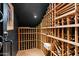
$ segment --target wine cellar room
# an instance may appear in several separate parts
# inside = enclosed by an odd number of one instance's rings
[[[0,3],[0,56],[79,56],[79,3]]]

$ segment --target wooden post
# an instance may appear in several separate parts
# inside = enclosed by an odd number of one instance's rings
[[[51,13],[52,19],[52,28],[53,26],[53,19],[54,21],[53,14],[54,14],[52,10],[52,15]],[[51,3],[51,11],[53,8],[53,3]],[[52,51],[52,37],[51,39],[51,51]],[[52,31],[51,36],[53,33],[53,27],[52,29],[51,33]],[[52,52],[51,52],[51,56],[52,56]]]
[[[28,29],[28,42],[27,40],[28,44],[28,50],[29,48],[29,37],[30,29]]]
[[[56,15],[56,8],[54,10],[54,26],[56,26],[56,19],[55,21]],[[56,27],[54,30],[54,36],[56,36]],[[53,5],[56,7],[56,3]]]
[[[78,43],[78,29],[79,28],[75,27],[75,43]],[[77,6],[75,2],[75,12],[76,10],[75,15],[75,26],[78,22],[77,17]],[[78,53],[78,46],[75,46],[75,54],[77,57]]]
[[[64,56],[64,42],[62,42],[62,56]],[[62,39],[64,39],[64,28],[62,28]],[[64,24],[63,18],[62,17],[62,27]]]
[[[41,24],[41,34],[42,32],[42,22]],[[41,51],[42,49],[42,41],[41,43]],[[42,40],[42,33],[41,35],[41,42]]]
[[[69,32],[70,28],[67,28],[67,40],[70,41],[70,30]],[[67,53],[68,57],[70,54],[69,50],[70,52],[70,44],[68,42],[67,47]],[[69,25],[69,21],[70,21],[69,17],[67,17],[67,25]]]
[[[25,34],[26,36],[25,32],[25,28],[24,31],[24,51],[25,49]]]
[[[26,51],[27,49],[27,28],[26,30]]]
[[[60,31],[58,27],[58,37],[60,37]],[[60,23],[58,19],[58,25],[59,27],[59,23]]]
[[[21,51],[22,49],[22,29],[20,29],[21,31],[21,41],[20,39],[21,46],[20,44]]]
[[[18,50],[20,50],[20,29],[18,27]]]

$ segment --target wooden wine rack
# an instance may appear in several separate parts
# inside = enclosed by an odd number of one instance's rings
[[[43,47],[43,43],[47,43],[46,42],[51,44],[51,48],[50,53],[51,51],[50,55],[57,56],[70,56],[74,55],[72,56],[77,55],[75,56],[79,55],[79,4],[77,3],[52,3],[50,4],[49,5],[49,6],[45,16],[43,18],[41,25],[41,48],[46,54],[47,50]]]
[[[18,27],[18,50],[25,50],[35,48],[37,48],[37,32],[36,28],[23,27]]]

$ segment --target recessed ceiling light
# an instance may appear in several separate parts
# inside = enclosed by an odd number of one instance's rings
[[[35,14],[34,16],[35,20],[37,17]]]

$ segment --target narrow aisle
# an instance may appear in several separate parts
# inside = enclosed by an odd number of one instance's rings
[[[45,56],[42,50],[37,48],[33,48],[33,49],[24,50],[18,51],[16,56]]]

